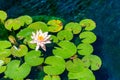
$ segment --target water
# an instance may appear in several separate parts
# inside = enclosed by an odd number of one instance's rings
[[[97,24],[97,28],[94,31],[98,38],[96,44],[95,42],[94,47],[95,49],[94,54],[98,55],[102,58],[103,64],[101,69],[95,72],[95,73],[97,80],[120,80],[120,50],[120,32],[119,34],[120,28],[120,5],[119,7],[120,1],[118,0],[16,0],[0,0],[0,9],[6,10],[9,15],[8,17],[17,17],[24,14],[32,15],[50,15],[60,17],[64,19],[68,22],[71,21],[75,21],[79,22],[81,19],[85,18],[89,18],[93,19],[96,23]]]

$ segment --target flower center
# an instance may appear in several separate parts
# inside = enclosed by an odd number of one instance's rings
[[[44,39],[44,37],[42,36],[38,36],[38,40],[40,41],[43,41]]]

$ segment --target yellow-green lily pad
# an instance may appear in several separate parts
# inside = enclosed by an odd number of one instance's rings
[[[43,80],[61,80],[59,76],[54,76],[46,75]]]
[[[9,41],[5,40],[4,41],[0,41],[0,49],[3,49],[11,47],[11,43]]]
[[[6,68],[6,66],[0,66],[0,73],[1,73],[5,72]]]
[[[5,11],[1,10],[0,11],[0,20],[2,21],[6,20],[7,16],[7,13]]]

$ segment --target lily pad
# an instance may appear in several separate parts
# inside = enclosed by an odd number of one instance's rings
[[[11,43],[9,41],[5,40],[4,41],[0,41],[0,49],[3,49],[11,47]]]
[[[54,55],[63,57],[65,59],[69,58],[76,54],[77,48],[76,50],[76,46],[71,42],[67,41],[62,41],[59,43],[58,44],[59,47],[54,47],[56,48],[52,50],[54,51],[52,51]]]
[[[18,60],[12,60],[11,62],[7,64],[7,68],[5,72],[5,75],[11,79],[18,80],[24,79],[30,72],[31,68],[28,64],[24,63],[20,65],[20,61]]]
[[[5,27],[6,29],[11,31],[13,28],[13,30],[17,30],[20,29],[21,25],[22,27],[22,24],[19,19],[8,19],[5,23]]]
[[[78,53],[81,55],[91,55],[89,54],[93,53],[93,49],[92,45],[83,43],[82,43],[78,45],[77,50],[78,48]]]
[[[86,68],[86,69],[81,70],[83,71],[78,72],[74,73],[76,72],[69,72],[68,75],[69,80],[72,80],[70,79],[75,80],[95,80],[95,77],[92,71]]]
[[[50,37],[52,41],[53,39],[53,42],[58,43],[59,40],[58,39],[55,35],[51,35],[51,37]]]
[[[61,80],[59,76],[54,76],[46,75],[43,80]]]
[[[85,27],[85,30],[92,30],[96,28],[96,23],[91,19],[85,19],[80,21],[80,25],[83,27]]]
[[[49,27],[48,27],[50,32],[56,32],[60,31],[63,27],[62,22],[59,20],[49,20],[51,21],[47,21],[49,22],[47,23]]]
[[[67,30],[63,30],[59,32],[58,31],[57,38],[60,40],[72,40],[73,36],[72,32]]]
[[[63,58],[58,56],[50,56],[46,58],[45,61],[46,66],[44,66],[44,72],[50,75],[58,75],[64,72],[65,68],[65,62]]]
[[[39,22],[35,22],[29,25],[28,28],[30,28],[36,30],[42,30],[43,32],[47,32],[48,31],[48,27],[47,26],[44,22],[38,21]]]
[[[11,51],[12,55],[17,57],[21,57],[27,54],[28,53],[28,49],[27,46],[23,45],[20,45],[18,49],[16,46],[13,46],[11,49]]]
[[[45,58],[40,57],[41,55],[41,53],[42,52],[33,50],[31,51],[26,55],[25,56],[24,58],[26,63],[30,65],[31,66],[37,66],[43,63],[44,59]]]
[[[7,13],[4,11],[0,10],[0,20],[3,21],[7,18]]]
[[[83,57],[82,61],[84,62],[85,66],[91,66],[91,70],[97,70],[101,67],[102,63],[101,59],[97,56],[95,55],[91,55]]]
[[[83,70],[84,69],[84,65],[82,61],[78,58],[76,58],[72,60],[68,60],[66,63],[66,69],[71,72],[79,72]]]
[[[6,66],[0,66],[0,73],[2,73],[6,70]]]
[[[8,64],[11,60],[11,58],[7,58],[4,57],[0,58],[0,60],[1,60],[5,63],[3,64]]]
[[[93,32],[85,31],[86,32],[82,32],[79,36],[81,40],[82,38],[82,42],[85,43],[91,43],[95,42],[97,37],[96,36]]]
[[[71,22],[67,24],[66,23],[65,30],[68,30],[73,32],[73,34],[76,34],[80,33],[81,29],[82,29],[80,24],[79,23]]]

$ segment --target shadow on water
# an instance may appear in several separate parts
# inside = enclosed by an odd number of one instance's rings
[[[96,42],[96,43],[93,44],[95,49],[94,54],[100,56],[103,62],[102,68],[94,73],[95,73],[97,80],[120,80],[120,50],[120,32],[119,34],[120,28],[120,5],[119,7],[120,1],[118,0],[0,0],[0,9],[1,9],[5,10],[9,14],[8,17],[16,17],[25,14],[32,15],[50,15],[63,18],[64,19],[68,22],[71,21],[77,21],[77,22],[84,18],[89,18],[93,19],[96,23],[97,24],[97,28],[94,31],[98,38]]]

